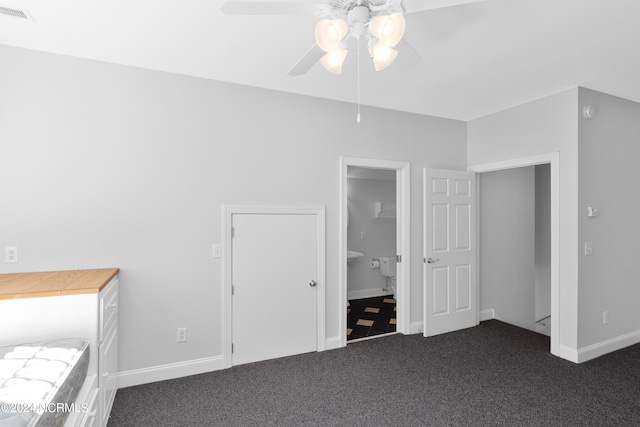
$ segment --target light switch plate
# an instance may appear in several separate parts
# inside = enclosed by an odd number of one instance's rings
[[[592,255],[593,253],[593,243],[591,242],[586,242],[585,245],[585,255]]]
[[[221,258],[222,254],[222,249],[221,244],[214,244],[213,247],[213,258]]]

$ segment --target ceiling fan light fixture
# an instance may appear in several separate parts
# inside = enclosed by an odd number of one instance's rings
[[[348,51],[340,46],[325,55],[320,59],[321,64],[329,71],[334,74],[340,75],[342,71],[342,67],[346,57]]]
[[[390,48],[395,46],[403,37],[405,29],[405,21],[404,16],[400,13],[394,13],[390,15],[379,15],[372,19],[370,23],[370,30],[373,36],[380,40],[384,45]]]
[[[389,47],[380,41],[378,41],[370,50],[370,54],[374,64],[375,71],[380,71],[389,66],[396,58],[398,54],[396,50]]]
[[[315,34],[316,44],[324,51],[329,53],[339,47],[340,42],[346,35],[348,31],[348,24],[342,19],[334,19],[336,20],[323,19],[316,24]]]

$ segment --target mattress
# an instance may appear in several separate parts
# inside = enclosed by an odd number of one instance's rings
[[[63,425],[70,411],[81,411],[87,408],[75,407],[75,399],[86,377],[90,353],[88,340],[74,338],[56,340],[0,347],[0,427],[30,427],[35,426],[58,427]]]

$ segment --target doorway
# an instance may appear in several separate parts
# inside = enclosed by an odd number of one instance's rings
[[[549,261],[548,269],[550,273],[550,340],[551,354],[559,355],[560,308],[559,303],[560,283],[559,276],[559,198],[560,191],[559,172],[559,153],[555,152],[536,156],[514,159],[493,163],[469,167],[468,170],[479,173],[478,185],[480,190],[480,183],[483,173],[513,169],[548,164],[549,204],[548,208],[549,214],[550,242]],[[484,317],[478,320],[485,320],[496,317],[494,313],[488,315],[485,313]],[[478,251],[480,257],[490,255],[481,251]],[[479,191],[479,198],[482,199],[483,195]]]
[[[551,313],[550,274],[549,263],[550,259],[549,164],[536,165],[483,173],[481,179],[480,190],[483,196],[479,205],[481,266],[480,273],[481,310],[493,312],[489,316],[522,328],[550,335]]]
[[[397,266],[396,257],[397,230],[396,175],[396,170],[376,169],[349,166],[347,172],[347,297],[347,341],[352,342],[372,337],[396,332],[396,305],[397,287],[396,270]]]
[[[340,340],[341,346],[345,346],[347,342],[348,273],[349,248],[348,244],[348,229],[349,213],[348,188],[349,170],[365,170],[369,173],[390,176],[395,175],[395,199],[396,203],[395,212],[395,253],[386,255],[397,255],[396,274],[396,331],[405,334],[410,333],[410,300],[410,247],[409,243],[410,217],[410,194],[409,190],[410,172],[410,166],[409,162],[349,157],[341,157],[341,171],[340,210],[341,214],[339,263],[340,271]],[[361,256],[368,264],[372,262],[376,254],[368,253]],[[375,207],[371,205],[371,216],[375,215]],[[367,231],[363,236],[365,241]],[[390,200],[379,200],[382,202]]]

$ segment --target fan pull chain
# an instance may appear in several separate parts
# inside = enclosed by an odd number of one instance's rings
[[[360,124],[360,117],[361,119],[360,112],[360,42],[359,38],[358,38],[357,67],[357,115],[356,122]]]

